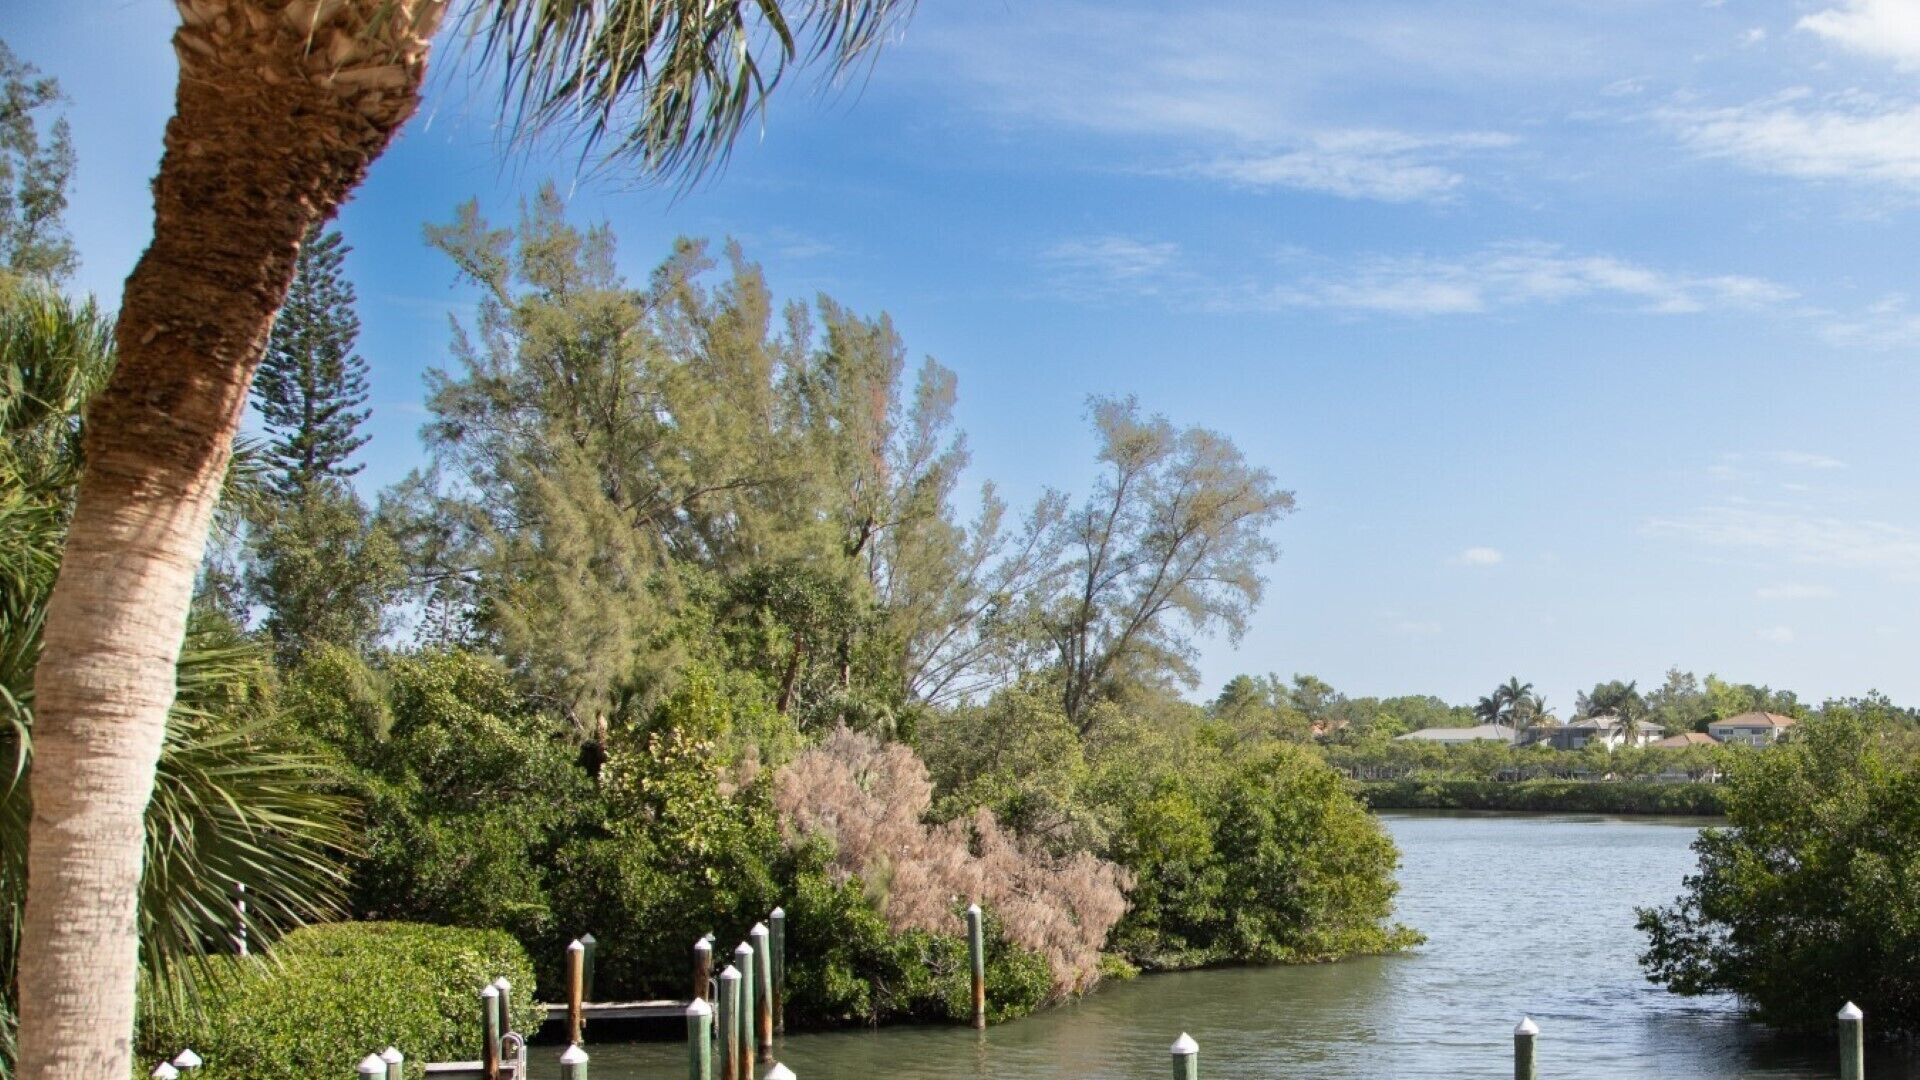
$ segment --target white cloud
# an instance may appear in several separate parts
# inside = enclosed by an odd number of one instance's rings
[[[1485,546],[1475,546],[1463,550],[1457,557],[1457,561],[1463,564],[1473,566],[1492,566],[1502,563],[1505,557],[1503,552],[1496,548]]]
[[[1058,288],[1071,295],[1096,296],[1120,293],[1152,295],[1161,292],[1166,277],[1179,255],[1179,246],[1171,242],[1142,240],[1118,234],[1064,240],[1041,252],[1040,258]]]
[[[1831,456],[1803,451],[1784,450],[1768,451],[1760,456],[1777,464],[1793,467],[1821,470],[1841,469],[1847,467],[1845,462]]]
[[[1920,344],[1920,312],[1910,308],[1906,296],[1896,294],[1883,298],[1858,313],[1830,317],[1824,328],[1826,336],[1836,344],[1877,349],[1892,349]]]
[[[1611,256],[1570,254],[1545,243],[1494,244],[1461,258],[1385,257],[1367,260],[1338,272],[1277,286],[1260,298],[1264,306],[1322,308],[1408,315],[1457,314],[1584,299],[1626,300],[1642,311],[1664,314],[1696,313],[1711,308],[1751,308],[1792,300],[1794,291],[1762,279],[1738,275],[1694,275],[1654,269]]]
[[[1731,160],[1755,171],[1804,179],[1867,183],[1920,190],[1920,102],[1887,99],[1856,93],[1830,95],[1814,101],[1804,89],[1741,105],[1721,108],[1669,108],[1656,114],[1688,146],[1703,156]]]
[[[1743,552],[1795,564],[1872,571],[1899,582],[1920,582],[1920,531],[1884,521],[1802,513],[1783,508],[1734,504],[1708,507],[1680,515],[1650,519],[1644,528],[1649,535],[1678,538],[1701,546]]]
[[[1795,639],[1794,631],[1789,627],[1782,624],[1758,629],[1755,635],[1761,640],[1772,644],[1783,645],[1792,643]]]
[[[1753,27],[1744,32],[1741,36],[1741,45],[1749,47],[1756,45],[1764,41],[1768,34],[1766,27]]]
[[[1891,60],[1904,69],[1920,68],[1920,5],[1910,0],[1846,0],[1841,7],[1824,10],[1802,18],[1797,25],[1845,48]]]
[[[1828,586],[1790,582],[1758,588],[1755,592],[1757,598],[1763,600],[1797,600],[1830,599],[1836,595],[1834,590]]]
[[[1352,130],[1315,135],[1307,144],[1274,152],[1239,152],[1184,169],[1180,173],[1256,188],[1285,188],[1317,192],[1350,199],[1367,199],[1397,203],[1443,201],[1453,196],[1466,180],[1465,176],[1442,162],[1470,152],[1509,147],[1516,141],[1512,136],[1494,132],[1473,132],[1431,137],[1381,130]]]

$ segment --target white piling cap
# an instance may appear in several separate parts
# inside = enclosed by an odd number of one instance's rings
[[[177,1069],[170,1062],[162,1061],[149,1075],[157,1080],[176,1080],[179,1074]]]
[[[966,910],[968,915],[977,916],[981,914],[982,910],[977,903],[972,903]]]
[[[741,942],[734,951],[734,956],[751,956],[754,951],[751,945],[746,942]]]
[[[1523,1017],[1523,1020],[1518,1024],[1514,1030],[1515,1035],[1537,1035],[1540,1029],[1534,1021],[1529,1017]]]
[[[357,1071],[360,1076],[384,1076],[386,1072],[386,1064],[379,1055],[370,1053],[360,1061]]]
[[[690,1017],[702,1017],[711,1014],[711,1007],[704,999],[696,998],[689,1005],[686,1010],[686,1015]]]
[[[1849,1000],[1838,1013],[1838,1019],[1845,1021],[1859,1021],[1863,1019],[1864,1015],[1861,1009]]]
[[[784,919],[786,914],[783,907],[776,907],[770,914],[770,919]]]
[[[722,980],[732,979],[737,980],[741,977],[739,972],[733,965],[729,964],[723,969],[718,978]]]
[[[494,980],[493,985],[503,993],[509,992],[511,988],[511,983],[506,977],[502,976]]]
[[[571,942],[567,948],[567,952],[580,951],[584,952],[584,945],[578,938]]]
[[[697,940],[694,949],[697,951],[703,951],[710,952],[712,948],[711,941],[704,937]]]
[[[397,1047],[391,1045],[382,1052],[381,1057],[383,1061],[390,1065],[404,1062],[404,1056]]]
[[[795,1074],[783,1064],[776,1063],[765,1075],[764,1080],[796,1080]]]
[[[190,1048],[185,1048],[171,1061],[174,1066],[181,1069],[189,1069],[201,1067],[204,1063],[200,1056]]]
[[[1173,1056],[1192,1056],[1197,1055],[1199,1049],[1196,1041],[1188,1034],[1183,1032],[1172,1045],[1171,1052]]]
[[[585,943],[590,943],[595,942],[598,940],[590,933],[583,934],[579,940]]]
[[[480,993],[481,998],[498,998],[500,993],[499,989],[493,985],[486,985]]]
[[[756,923],[749,932],[749,937],[764,937],[769,935],[770,931],[765,923]]]
[[[589,1060],[589,1055],[577,1044],[571,1044],[561,1055],[559,1060],[562,1065],[586,1064]]]

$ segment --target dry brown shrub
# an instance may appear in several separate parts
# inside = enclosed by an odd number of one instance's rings
[[[831,870],[842,881],[858,876],[893,929],[956,932],[956,906],[975,901],[999,919],[1009,940],[1046,957],[1058,995],[1085,991],[1098,980],[1098,956],[1110,930],[1126,910],[1125,891],[1131,884],[1125,869],[1083,851],[1064,858],[1049,857],[999,825],[991,812],[981,809],[973,818],[930,827],[924,821],[934,790],[925,765],[906,745],[882,743],[842,726],[779,772],[774,792],[782,827],[790,843],[814,834],[830,840],[834,853]]]

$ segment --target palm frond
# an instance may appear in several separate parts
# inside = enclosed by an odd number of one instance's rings
[[[558,129],[582,135],[585,155],[636,162],[646,177],[696,179],[726,159],[735,138],[791,67],[818,62],[837,77],[868,56],[898,18],[911,11],[913,0],[469,0],[465,24],[483,67],[497,64],[504,74],[504,107],[517,134],[535,136]]]

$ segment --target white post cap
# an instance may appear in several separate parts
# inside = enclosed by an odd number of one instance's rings
[[[179,1074],[177,1069],[169,1062],[163,1061],[154,1068],[149,1075],[157,1080],[176,1080]]]
[[[735,956],[751,956],[754,951],[751,945],[745,942],[741,942],[734,951]]]
[[[690,1017],[702,1017],[711,1014],[711,1007],[704,999],[696,998],[687,1006],[686,1015]]]
[[[697,940],[694,949],[697,951],[702,951],[711,952],[712,946],[711,941],[704,937]]]
[[[783,1064],[776,1063],[765,1075],[764,1080],[796,1080],[795,1074]]]
[[[972,903],[966,910],[968,915],[977,916],[981,914],[982,910],[977,903]]]
[[[360,1061],[357,1071],[360,1076],[384,1076],[387,1070],[386,1064],[378,1054],[370,1053]]]
[[[381,1057],[383,1061],[390,1065],[404,1062],[404,1056],[397,1047],[391,1045],[382,1052]]]
[[[493,986],[497,988],[503,993],[510,991],[511,987],[510,981],[506,977],[502,976],[494,979]]]
[[[1529,1017],[1523,1017],[1523,1020],[1518,1024],[1514,1030],[1515,1035],[1537,1035],[1540,1029],[1534,1021]]]
[[[200,1056],[190,1048],[185,1048],[171,1061],[174,1066],[181,1069],[191,1069],[200,1067],[204,1064]]]
[[[1838,1013],[1838,1019],[1845,1021],[1862,1021],[1864,1016],[1863,1012],[1854,1002],[1848,1001]]]
[[[483,998],[498,998],[500,993],[499,989],[492,985],[486,985],[479,994]]]
[[[775,907],[770,914],[770,919],[784,919],[786,914],[783,907]]]
[[[1199,1049],[1196,1041],[1188,1034],[1183,1032],[1171,1046],[1171,1055],[1181,1057],[1197,1055]]]
[[[590,932],[581,935],[580,940],[584,943],[595,943],[597,940]]]
[[[718,977],[721,980],[737,980],[741,977],[739,972],[733,965],[729,964],[722,971]]]
[[[749,937],[763,937],[768,935],[770,931],[765,923],[756,923],[749,932]]]
[[[570,952],[577,951],[584,951],[584,944],[578,939],[574,939],[566,949]]]
[[[561,1065],[571,1065],[584,1064],[589,1061],[589,1055],[577,1044],[571,1044],[561,1055],[559,1060]]]

